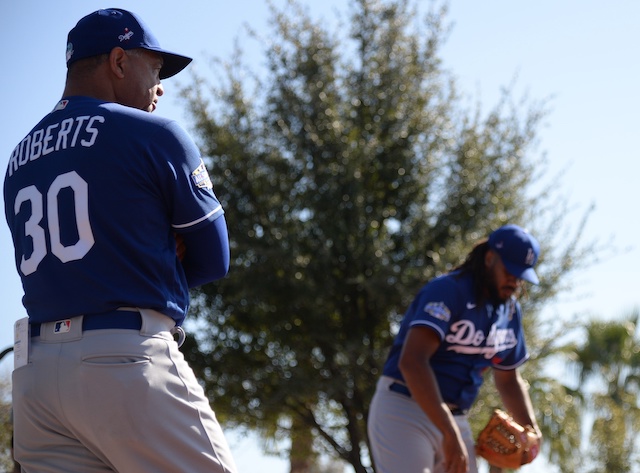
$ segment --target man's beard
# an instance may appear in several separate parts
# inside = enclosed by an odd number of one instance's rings
[[[495,278],[495,274],[490,270],[487,274],[487,289],[490,302],[494,305],[498,305],[503,304],[510,298],[510,296],[506,297],[501,297],[497,285]]]

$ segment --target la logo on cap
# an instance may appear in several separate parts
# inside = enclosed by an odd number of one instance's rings
[[[536,257],[534,252],[532,248],[529,248],[527,252],[527,255],[525,260],[525,264],[532,266],[535,262]]]

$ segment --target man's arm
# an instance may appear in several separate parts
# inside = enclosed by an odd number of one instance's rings
[[[226,221],[223,214],[212,222],[201,228],[191,232],[181,234],[176,237],[178,255],[182,255],[181,262],[186,275],[188,286],[192,288],[224,277],[228,272],[230,260],[230,253]]]
[[[442,398],[438,384],[430,364],[430,360],[441,342],[437,333],[433,329],[418,326],[410,329],[407,335],[399,361],[399,367],[413,398],[430,419],[443,434],[443,446],[446,471],[452,473],[463,473],[467,471],[468,465],[468,453],[456,423],[450,411]]]
[[[543,437],[536,421],[534,409],[530,398],[527,384],[522,378],[517,369],[507,370],[494,369],[494,379],[496,387],[500,395],[505,408],[513,418],[517,422],[523,426],[530,425],[534,430],[540,439]]]

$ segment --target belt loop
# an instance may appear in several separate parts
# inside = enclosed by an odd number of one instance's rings
[[[150,309],[139,308],[142,319],[142,326],[140,331],[141,335],[148,336],[152,336],[164,331],[169,332],[174,328],[176,324],[174,320],[168,316],[158,311]]]
[[[182,327],[180,326],[176,326],[171,329],[171,332],[172,336],[178,335],[178,341],[177,339],[178,347],[179,348],[182,346],[186,339],[186,335]]]

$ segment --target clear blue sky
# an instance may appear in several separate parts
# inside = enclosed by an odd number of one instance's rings
[[[546,153],[553,172],[563,171],[560,186],[576,209],[569,219],[574,225],[590,203],[597,205],[588,225],[586,239],[613,240],[615,247],[626,251],[593,265],[573,278],[574,290],[546,310],[551,315],[565,318],[595,316],[611,319],[640,305],[640,296],[636,291],[640,253],[638,246],[637,177],[640,173],[640,152],[636,141],[640,95],[637,90],[640,69],[637,51],[640,40],[640,3],[633,0],[598,1],[594,0],[541,0],[525,2],[506,0],[451,0],[449,19],[455,23],[450,38],[442,51],[446,66],[457,76],[460,89],[471,96],[470,100],[480,99],[486,109],[495,104],[500,90],[517,76],[516,97],[526,92],[534,99],[552,97],[551,110],[541,134],[540,151]],[[236,38],[248,52],[247,60],[261,62],[258,46],[242,32],[244,22],[264,33],[267,11],[264,0],[191,0],[184,2],[161,0],[126,0],[111,4],[90,0],[41,1],[37,0],[4,1],[0,24],[1,63],[0,92],[4,106],[0,119],[0,159],[7,160],[14,146],[59,99],[64,85],[66,34],[82,16],[98,8],[114,6],[130,9],[142,15],[165,47],[195,57],[193,66],[206,73],[208,55],[229,58]],[[0,349],[12,344],[13,322],[25,314],[21,304],[22,289],[13,264],[11,242],[6,225],[0,225],[0,298],[5,304],[0,320]],[[263,473],[287,473],[287,462],[261,456],[253,441],[240,441],[232,437],[241,471],[254,471],[258,465]],[[175,95],[177,82],[184,83],[189,77],[180,75],[164,82],[165,94],[156,113],[175,118],[186,125],[184,108]],[[347,0],[304,0],[314,15],[333,22],[336,7],[344,13]],[[537,462],[521,471],[550,471]],[[285,5],[285,0],[273,1],[277,5]]]

